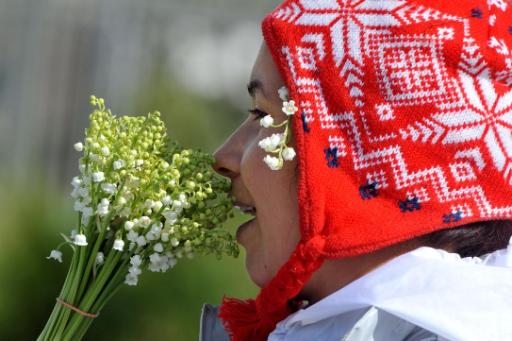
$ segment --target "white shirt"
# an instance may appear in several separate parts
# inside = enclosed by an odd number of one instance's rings
[[[428,247],[421,247],[397,257],[370,272],[337,291],[305,309],[300,310],[280,322],[269,336],[268,341],[340,340],[372,306],[450,340],[479,341],[512,340],[512,237],[508,248],[480,257],[471,257],[461,258],[458,254]]]

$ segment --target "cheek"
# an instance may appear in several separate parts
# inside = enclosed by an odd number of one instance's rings
[[[263,284],[270,280],[290,256],[300,238],[295,170],[296,163],[287,161],[282,169],[278,171],[271,171],[263,161],[266,152],[260,148],[256,139],[253,144],[247,147],[241,162],[241,176],[246,187],[257,208],[257,219],[252,229],[247,230],[243,239],[243,244],[247,252],[247,258],[246,263],[248,271],[255,282],[259,285]]]
[[[283,187],[285,180],[282,170],[278,171],[274,171],[268,168],[263,159],[267,153],[259,147],[258,143],[259,139],[255,139],[251,145],[247,147],[241,162],[241,176],[246,187],[258,210],[261,214],[261,218],[269,218],[269,212],[278,212],[288,204],[281,202],[289,197],[289,191]]]
[[[271,170],[265,163],[263,159],[268,153],[259,147],[258,142],[266,136],[260,132],[246,148],[241,160],[240,173],[243,182],[258,210],[258,219],[266,221],[272,219],[277,224],[281,224],[288,225],[292,224],[298,226],[297,178],[296,174],[297,160],[285,161],[282,169],[277,171]]]
[[[255,134],[254,137],[246,147],[241,160],[240,169],[240,174],[243,182],[255,200],[254,195],[259,192],[260,186],[267,185],[273,181],[271,171],[264,162],[263,159],[267,153],[258,145],[259,141],[265,137],[261,134]],[[252,192],[256,190],[256,193]]]

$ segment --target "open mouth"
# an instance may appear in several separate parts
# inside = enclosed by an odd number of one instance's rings
[[[253,206],[243,204],[239,203],[235,203],[234,207],[240,210],[242,213],[247,214],[254,216],[256,215],[256,208]]]

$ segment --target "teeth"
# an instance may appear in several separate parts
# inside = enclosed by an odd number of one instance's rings
[[[234,206],[245,214],[248,214],[255,215],[256,211],[255,207],[249,206]]]

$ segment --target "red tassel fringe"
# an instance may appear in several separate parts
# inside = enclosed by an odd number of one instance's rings
[[[232,341],[265,341],[275,327],[275,323],[267,319],[262,319],[259,315],[255,300],[241,300],[234,298],[230,298],[224,297],[220,310],[219,316],[223,321],[225,326],[228,331]]]
[[[300,243],[285,265],[279,271],[266,287],[262,289],[256,300],[242,300],[224,297],[220,310],[219,316],[223,321],[224,325],[230,336],[232,341],[265,341],[270,333],[275,329],[277,323],[293,312],[288,302],[297,296],[314,271],[320,267],[323,262],[322,252],[325,244],[325,239],[320,236],[316,236],[309,241]]]

